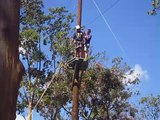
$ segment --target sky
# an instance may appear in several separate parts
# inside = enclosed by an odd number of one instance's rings
[[[151,4],[151,0],[94,0],[96,3],[99,9],[103,14],[103,18],[100,14],[98,10],[92,0],[83,0],[82,15],[82,25],[86,28],[90,28],[92,31],[92,36],[91,45],[93,49],[94,53],[106,51],[106,57],[111,61],[115,57],[123,57],[126,62],[135,70],[135,73],[139,73],[141,74],[140,78],[141,82],[137,87],[140,92],[140,97],[146,96],[151,94],[155,95],[160,94],[160,75],[159,71],[160,65],[160,46],[160,13],[155,16],[151,16],[146,13],[152,8]],[[77,0],[45,0],[45,6],[49,8],[52,7],[57,7],[64,6],[72,13],[77,13]],[[139,97],[132,100],[136,103],[139,99],[139,98]],[[76,26],[76,21],[72,24]],[[107,62],[106,64],[108,65],[111,63]],[[107,11],[104,14],[103,11]],[[22,119],[17,119],[20,120]]]
[[[160,75],[159,71],[160,65],[159,63],[160,59],[160,53],[159,55],[160,47],[160,21],[159,23],[160,17],[160,13],[155,16],[151,16],[146,13],[152,8],[151,4],[151,0],[94,0],[98,6],[101,12],[107,11],[103,14],[112,31],[112,32],[111,32],[95,6],[92,0],[83,0],[82,15],[82,24],[87,28],[91,28],[92,32],[92,37],[91,44],[94,52],[101,52],[106,51],[106,57],[108,57],[110,62],[114,57],[123,57],[126,62],[133,68],[142,73],[141,80],[140,89],[142,96],[150,94],[160,94]],[[71,12],[77,14],[77,0],[55,0],[51,1],[45,0],[46,7],[52,7],[65,6]],[[76,27],[76,20],[74,24]],[[113,31],[114,35],[112,33]]]

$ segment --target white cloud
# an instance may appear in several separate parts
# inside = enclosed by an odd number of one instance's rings
[[[141,66],[138,64],[136,64],[135,67],[134,71],[135,69],[135,73],[136,71],[138,75],[139,73],[139,79],[142,80],[148,80],[149,78],[148,71],[147,70],[143,70]]]
[[[136,64],[133,69],[129,72],[127,73],[125,77],[127,77],[122,81],[125,83],[132,82],[137,78],[140,80],[148,80],[149,78],[148,71],[143,69],[142,68],[139,64]]]

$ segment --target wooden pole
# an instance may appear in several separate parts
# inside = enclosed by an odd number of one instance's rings
[[[73,86],[73,97],[72,95],[73,99],[72,97],[73,101],[72,116],[72,120],[78,120],[79,119],[78,115],[79,111],[78,109],[79,95],[79,68],[77,67],[76,66],[75,75]]]
[[[80,84],[79,79],[79,68],[78,67],[80,66],[76,65],[75,68],[75,74],[73,86],[73,93],[72,98],[73,96],[73,101],[72,116],[72,120],[79,120],[78,113],[79,113],[78,106],[79,108],[78,102],[79,104],[79,89],[80,85],[78,84]],[[81,28],[81,22],[82,8],[82,0],[78,0],[78,11],[77,22],[77,26],[78,24]]]
[[[77,26],[78,24],[81,28],[81,24],[82,12],[82,0],[78,0],[78,9],[77,22]]]

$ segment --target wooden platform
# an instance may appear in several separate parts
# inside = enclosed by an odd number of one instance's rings
[[[71,69],[74,69],[76,63],[77,63],[79,70],[86,70],[88,66],[88,61],[85,61],[84,58],[81,58],[75,57],[73,58],[66,63],[68,63],[68,67]]]

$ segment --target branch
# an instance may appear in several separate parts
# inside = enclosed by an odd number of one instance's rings
[[[69,111],[62,105],[62,107],[67,113],[68,114],[72,115],[73,114]]]
[[[37,89],[33,89],[32,94],[33,92],[31,99],[32,104],[34,99],[35,94],[35,90]],[[35,79],[35,83],[34,81],[33,86],[37,86],[36,85],[38,81],[38,79]]]
[[[23,82],[22,81],[22,86],[25,97],[26,97],[27,103],[29,102],[29,99],[25,90]]]
[[[87,120],[89,119],[87,117],[83,112],[82,116]]]
[[[25,116],[23,114],[22,117],[26,120]]]
[[[92,108],[90,113],[88,117],[89,119],[93,111],[93,108]]]
[[[59,110],[59,108],[56,108],[55,114],[54,115],[53,120],[56,120],[56,117]]]
[[[33,102],[35,94],[34,93],[36,92],[33,92],[31,99],[32,105],[33,103]]]
[[[88,117],[89,118],[90,118],[92,113],[93,113],[93,108],[92,108],[90,113]],[[92,119],[94,119],[97,115],[98,114],[96,109],[96,112],[93,117]],[[95,109],[95,108],[94,107],[94,109]]]

